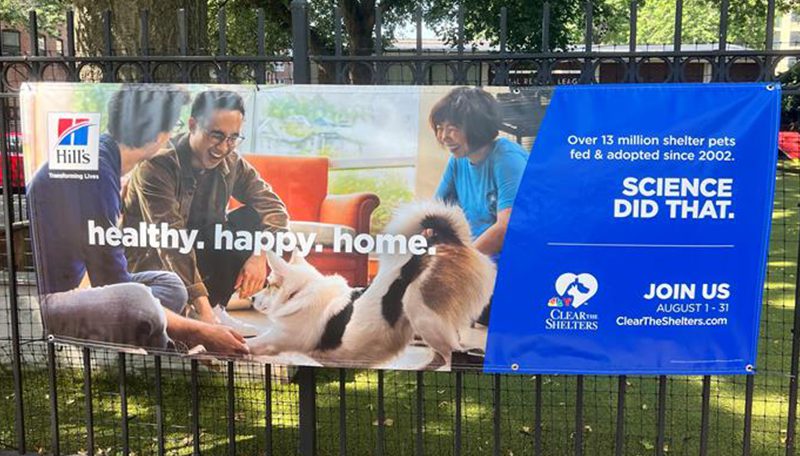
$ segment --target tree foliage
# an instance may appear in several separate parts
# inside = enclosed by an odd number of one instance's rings
[[[199,52],[218,49],[218,11],[224,7],[227,13],[228,49],[234,53],[251,54],[257,51],[257,7],[265,12],[265,43],[267,52],[285,51],[291,44],[291,0],[3,0],[0,4],[0,22],[17,26],[27,25],[27,11],[35,8],[39,15],[39,27],[54,33],[56,25],[62,22],[67,7],[74,7],[79,23],[79,48],[88,53],[98,53],[103,47],[102,18],[106,8],[112,11],[114,47],[124,53],[138,50],[140,41],[139,12],[142,8],[150,10],[150,42],[155,49],[176,51],[178,45],[177,8],[184,8],[189,18],[190,49]],[[464,15],[464,34],[467,42],[497,45],[500,40],[500,10],[504,5],[508,11],[508,50],[513,51],[537,51],[541,43],[543,2],[526,0],[462,0]],[[414,12],[418,5],[423,6],[425,23],[454,47],[457,40],[457,9],[450,0],[384,0],[378,4],[382,14],[382,35],[388,43],[397,28],[413,22]],[[345,51],[353,55],[367,55],[374,52],[375,0],[338,0],[344,26],[343,30]],[[763,47],[768,0],[738,0],[730,3],[728,41],[756,48]],[[683,43],[714,43],[718,40],[721,0],[686,0],[683,7],[682,38]],[[638,41],[642,43],[665,44],[673,43],[675,0],[639,0]],[[550,47],[555,49],[583,41],[585,1],[577,0],[550,0]],[[594,40],[612,44],[628,43],[629,30],[628,15],[631,0],[595,0],[593,8]],[[329,0],[309,0],[310,33],[309,37],[312,54],[331,53],[334,45],[333,3]],[[800,9],[800,0],[777,0],[777,13]]]
[[[384,0],[376,4],[375,0],[338,0],[342,20],[343,46],[346,55],[369,55],[375,52],[376,8],[380,8],[382,46],[391,43],[397,29],[413,23],[416,9],[422,6],[425,23],[454,48],[457,41],[457,10],[451,0]],[[496,45],[500,42],[500,13],[502,5],[508,7],[508,50],[538,51],[541,43],[542,3],[525,0],[463,0],[464,20],[464,34],[468,51],[470,43]],[[229,19],[227,32],[230,48],[255,53],[256,8],[262,8],[265,13],[267,35],[267,49],[287,49],[291,41],[291,8],[289,0],[211,0],[209,14],[215,17],[221,7],[225,7]],[[563,48],[576,37],[582,36],[584,2],[580,0],[551,0],[550,38],[552,48]],[[329,0],[308,0],[309,24],[309,46],[312,54],[331,54],[334,50],[334,3]],[[594,8],[595,24],[604,24],[613,10],[603,1],[597,1]],[[369,82],[369,68],[354,65],[350,70],[350,78],[355,82]],[[321,67],[320,78],[332,77],[330,69]],[[210,35],[215,35],[219,29],[215,21],[210,21]],[[238,22],[231,22],[230,17],[236,17]]]
[[[796,95],[782,96],[782,112],[781,116],[782,130],[789,129],[796,131],[800,131],[800,96]],[[785,87],[800,88],[800,63],[796,63],[787,71],[780,76],[779,80]]]
[[[737,0],[729,2],[728,19],[728,42],[758,49],[764,47],[766,34],[767,0]],[[721,0],[685,0],[683,4],[681,42],[686,43],[717,43],[719,39],[719,27],[721,16]],[[675,0],[640,0],[638,8],[637,39],[638,43],[655,44],[672,44],[674,40],[674,22],[676,6]],[[629,39],[629,27],[627,14],[617,14],[610,24],[610,28],[605,40],[608,44],[626,44]],[[800,0],[776,0],[776,15],[795,9],[800,8]],[[610,7],[618,11],[629,11],[630,0],[607,0]]]
[[[97,54],[104,49],[103,12],[110,9],[112,15],[114,48],[117,53],[134,53],[140,48],[139,10],[150,10],[150,41],[153,51],[176,52],[178,44],[177,9],[183,7],[189,18],[190,50],[200,53],[219,50],[217,14],[223,7],[226,11],[226,31],[228,52],[253,55],[257,50],[257,8],[264,9],[265,25],[265,48],[268,53],[283,52],[291,46],[291,0],[4,0],[0,5],[0,18],[5,22],[25,24],[27,10],[34,7],[39,11],[42,24],[56,24],[63,20],[63,13],[69,5],[75,9],[79,27],[78,50],[90,54]],[[423,7],[425,23],[454,47],[457,39],[457,9],[450,0],[384,0],[378,3],[374,0],[338,0],[343,24],[343,45],[345,52],[354,55],[368,55],[374,52],[375,41],[376,7],[381,10],[383,43],[391,42],[397,28],[412,23],[417,6]],[[542,3],[527,0],[462,0],[465,17],[465,37],[467,42],[497,45],[500,40],[500,8],[505,5],[508,10],[508,49],[534,51],[540,48],[542,27]],[[551,0],[550,38],[552,48],[564,48],[569,42],[582,41],[584,14],[582,0]],[[308,10],[310,22],[309,41],[311,52],[315,54],[332,53],[334,46],[333,2],[329,0],[308,0]],[[597,37],[601,38],[616,9],[607,0],[594,2],[594,21]]]
[[[40,30],[53,34],[57,33],[57,27],[64,22],[64,15],[69,5],[68,0],[2,0],[0,3],[0,22],[11,26],[24,28],[28,26],[29,21],[28,12],[35,9],[37,12],[37,22]]]
[[[216,18],[210,21],[209,33],[213,36],[217,36],[218,28],[216,17],[219,10],[224,7],[228,18],[227,36],[230,46],[240,52],[256,52],[255,33],[257,29],[257,9],[264,9],[267,49],[273,51],[286,50],[290,46],[292,29],[290,0],[209,0],[209,16]],[[343,47],[349,52],[355,55],[369,54],[374,48],[375,1],[340,0],[343,25]],[[334,46],[334,3],[328,0],[308,0],[308,13],[310,26],[309,35],[309,45],[313,54],[332,53]],[[410,19],[413,0],[386,0],[380,4],[382,16],[382,33],[385,38],[391,38],[397,26]]]
[[[500,40],[500,13],[502,5],[508,8],[508,50],[538,50],[541,44],[542,2],[532,2],[528,0],[463,0],[465,40],[469,42],[497,45]],[[381,13],[383,42],[390,41],[399,27],[413,23],[417,7],[422,5],[425,23],[454,47],[457,40],[457,9],[451,0],[385,0],[378,3]],[[243,47],[253,46],[252,40],[240,41],[236,38],[246,38],[255,28],[254,8],[263,8],[271,31],[270,38],[274,43],[289,46],[291,30],[291,13],[289,0],[212,0],[209,10],[212,15],[223,5],[230,16],[250,17],[241,24],[245,27],[229,26],[228,31],[231,41]],[[343,24],[344,49],[350,55],[368,55],[374,51],[376,14],[376,2],[372,0],[339,0]],[[584,2],[579,0],[551,0],[550,34],[552,47],[564,47],[571,41],[582,36],[584,20]],[[313,53],[332,52],[334,43],[333,4],[330,0],[310,0],[308,4],[310,21],[310,47]],[[595,26],[601,35],[604,25],[615,10],[604,1],[596,1],[593,11]]]
[[[496,46],[500,43],[500,16],[502,7],[507,7],[507,45],[509,51],[541,51],[543,8],[543,2],[526,0],[463,0],[464,20],[465,41]],[[585,23],[585,2],[573,0],[550,0],[550,18],[549,33],[551,49],[565,49],[570,44],[583,42]],[[445,37],[448,43],[453,44],[457,43],[457,19],[458,11],[451,2],[440,0],[427,0],[425,16],[438,35]],[[602,39],[606,29],[606,25],[616,12],[613,6],[604,1],[594,1],[593,6],[594,41]]]

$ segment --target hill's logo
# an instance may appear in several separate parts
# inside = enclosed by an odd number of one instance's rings
[[[571,273],[563,273],[556,279],[555,288],[557,295],[551,298],[547,304],[550,309],[545,320],[545,328],[549,330],[596,331],[599,325],[599,318],[597,314],[586,312],[577,308],[589,304],[590,299],[598,292],[598,281],[592,274],[584,273],[577,274]]]
[[[99,142],[99,133],[100,113],[48,113],[49,161],[49,167],[51,171],[98,171]]]

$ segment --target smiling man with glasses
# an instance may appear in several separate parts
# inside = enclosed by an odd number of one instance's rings
[[[245,299],[264,287],[267,272],[266,258],[245,252],[214,250],[214,227],[218,224],[231,231],[286,231],[288,224],[288,215],[284,204],[252,166],[240,157],[236,150],[244,139],[241,133],[245,115],[244,100],[236,92],[213,90],[199,93],[193,103],[188,125],[189,131],[172,139],[168,147],[150,160],[137,167],[132,174],[124,200],[123,225],[137,228],[140,222],[158,225],[165,222],[173,229],[199,230],[198,241],[202,241],[205,247],[182,255],[177,249],[129,248],[125,251],[132,270],[173,270],[183,281],[198,318],[209,323],[222,323],[236,328],[244,335],[253,334],[254,329],[231,318],[224,309],[235,290]],[[241,207],[227,214],[227,206],[231,196],[242,203]]]
[[[204,131],[214,143],[216,147],[220,147],[224,141],[227,146],[230,153],[243,142],[245,138],[239,134],[235,134],[227,136],[222,132],[218,130],[210,130],[203,128]]]

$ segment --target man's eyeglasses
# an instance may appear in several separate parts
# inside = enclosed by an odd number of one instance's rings
[[[204,129],[203,130],[214,143],[215,146],[221,145],[223,142],[227,142],[228,146],[232,148],[235,148],[241,144],[246,138],[242,136],[237,134],[227,136],[222,132],[215,130],[212,131]]]

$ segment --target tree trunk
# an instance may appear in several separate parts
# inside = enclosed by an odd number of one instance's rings
[[[362,3],[352,0],[344,1],[343,20],[349,43],[349,55],[354,56],[369,56],[374,52],[373,29],[375,25],[375,14],[374,2],[366,1]],[[371,84],[373,80],[373,75],[376,70],[376,66],[367,62],[352,62],[347,69],[352,84]]]
[[[104,55],[106,48],[103,20],[104,11],[111,10],[112,55],[143,55],[144,50],[149,54],[160,54],[175,55],[179,54],[180,45],[177,9],[184,8],[187,16],[188,53],[206,53],[207,41],[206,19],[207,9],[205,1],[199,0],[73,0],[76,17],[76,50],[79,55]],[[132,81],[143,80],[142,68],[132,65],[122,65],[112,69],[113,75],[105,75],[105,80]],[[180,81],[184,72],[178,66],[170,64],[151,69],[153,81]],[[141,50],[140,13],[144,8],[149,11],[149,23],[148,32],[149,49]],[[93,79],[101,71],[106,72],[110,68],[83,68],[81,79]]]

